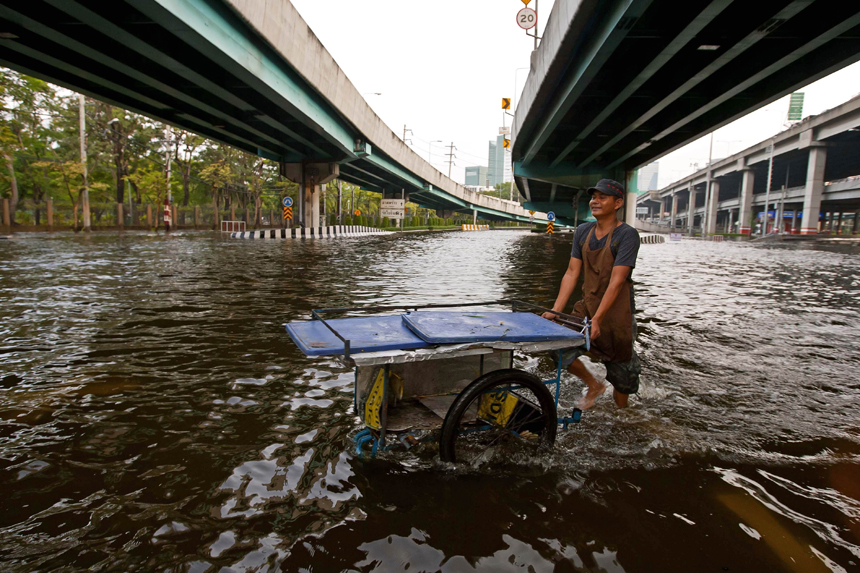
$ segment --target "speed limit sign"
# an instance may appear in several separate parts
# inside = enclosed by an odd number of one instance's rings
[[[537,22],[537,15],[535,10],[526,7],[520,10],[517,14],[517,23],[523,30],[528,30],[534,27]]]

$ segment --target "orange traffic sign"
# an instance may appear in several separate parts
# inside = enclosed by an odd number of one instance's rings
[[[511,102],[511,98],[502,98],[502,109],[505,110],[509,110],[510,108]]]
[[[531,0],[521,0],[527,7],[528,5],[529,4]]]
[[[359,216],[361,215],[360,209],[359,211],[357,208],[354,212],[354,215]]]
[[[510,148],[511,142],[511,140],[506,138],[505,138],[503,142],[503,147],[506,149]]]

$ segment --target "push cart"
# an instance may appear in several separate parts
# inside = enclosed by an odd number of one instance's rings
[[[290,337],[307,356],[337,356],[342,363],[355,369],[354,408],[365,427],[354,436],[356,453],[376,456],[377,452],[437,442],[441,460],[477,465],[497,458],[509,461],[519,456],[530,456],[553,445],[559,424],[564,428],[579,421],[582,412],[575,408],[569,416],[557,416],[560,391],[562,349],[589,344],[589,322],[582,319],[513,299],[469,304],[321,309],[312,311],[313,320],[286,324]],[[558,352],[556,377],[546,381],[524,370],[514,368],[514,352],[529,354]],[[502,312],[464,309],[491,306],[511,309]],[[331,318],[334,314],[387,313],[400,313]],[[556,314],[555,321],[546,320],[535,312]]]

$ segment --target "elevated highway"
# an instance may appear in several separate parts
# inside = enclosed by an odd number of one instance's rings
[[[33,0],[26,2],[2,0],[0,4],[0,64],[258,155],[281,162],[283,174],[303,186],[297,213],[306,226],[318,226],[320,186],[336,177],[391,198],[401,197],[436,210],[471,212],[487,219],[528,220],[528,214],[516,203],[476,194],[446,177],[404,144],[375,114],[291,4],[285,0],[117,0],[107,3],[78,0]]]
[[[587,212],[582,191],[604,176],[627,183],[629,195],[626,217],[632,224],[636,194],[634,170],[764,105],[860,59],[860,3],[819,0],[763,0],[755,3],[736,0],[695,0],[687,3],[668,0],[556,0],[539,47],[533,54],[530,72],[514,116],[512,157],[514,177],[528,207],[554,211],[568,223]]]
[[[750,234],[754,221],[767,203],[769,211],[784,219],[783,231],[799,234],[816,234],[850,212],[854,218],[854,232],[858,231],[860,207],[860,95],[839,106],[815,116],[810,117],[773,137],[729,157],[713,162],[710,167],[696,172],[658,191],[654,191],[638,196],[637,205],[649,208],[649,216],[640,218],[652,220],[661,230],[692,231],[706,226],[705,233],[731,233]],[[769,187],[768,180],[772,144],[773,168]],[[710,202],[706,196],[705,189],[710,180]]]

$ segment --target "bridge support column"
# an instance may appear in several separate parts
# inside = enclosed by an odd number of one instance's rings
[[[818,223],[822,197],[824,188],[824,173],[826,162],[826,146],[810,147],[808,163],[807,176],[804,195],[803,215],[800,234],[805,235],[818,233]]]
[[[320,207],[319,203],[321,192],[321,187],[339,176],[339,165],[335,163],[283,163],[281,169],[281,175],[303,187],[303,192],[299,193],[296,215],[302,226],[307,228],[324,226],[320,220]]]
[[[688,226],[688,230],[691,236],[694,234],[695,209],[697,194],[697,192],[691,183],[689,191],[688,218],[687,224]]]
[[[796,234],[797,232],[797,210],[795,207],[792,211],[792,218],[791,225],[790,230],[791,228],[791,234]]]
[[[711,188],[710,195],[706,195],[709,199],[708,203],[706,206],[706,214],[705,219],[707,228],[703,230],[703,235],[711,235],[716,233],[717,221],[717,210],[720,187],[720,182],[717,180],[712,180],[710,184]]]
[[[473,209],[472,214],[473,212],[473,224],[477,224],[477,211]]]
[[[729,208],[728,213],[728,221],[726,229],[727,234],[728,233],[732,233],[733,231],[733,220],[734,210]]]
[[[743,235],[750,235],[751,231],[750,227],[752,214],[751,212],[752,206],[753,188],[755,179],[754,171],[750,168],[745,168],[743,171],[740,196],[738,219],[739,227],[739,233]]]
[[[853,226],[852,230],[852,234],[858,234],[858,231],[860,231],[860,211],[856,212],[855,211]]]

